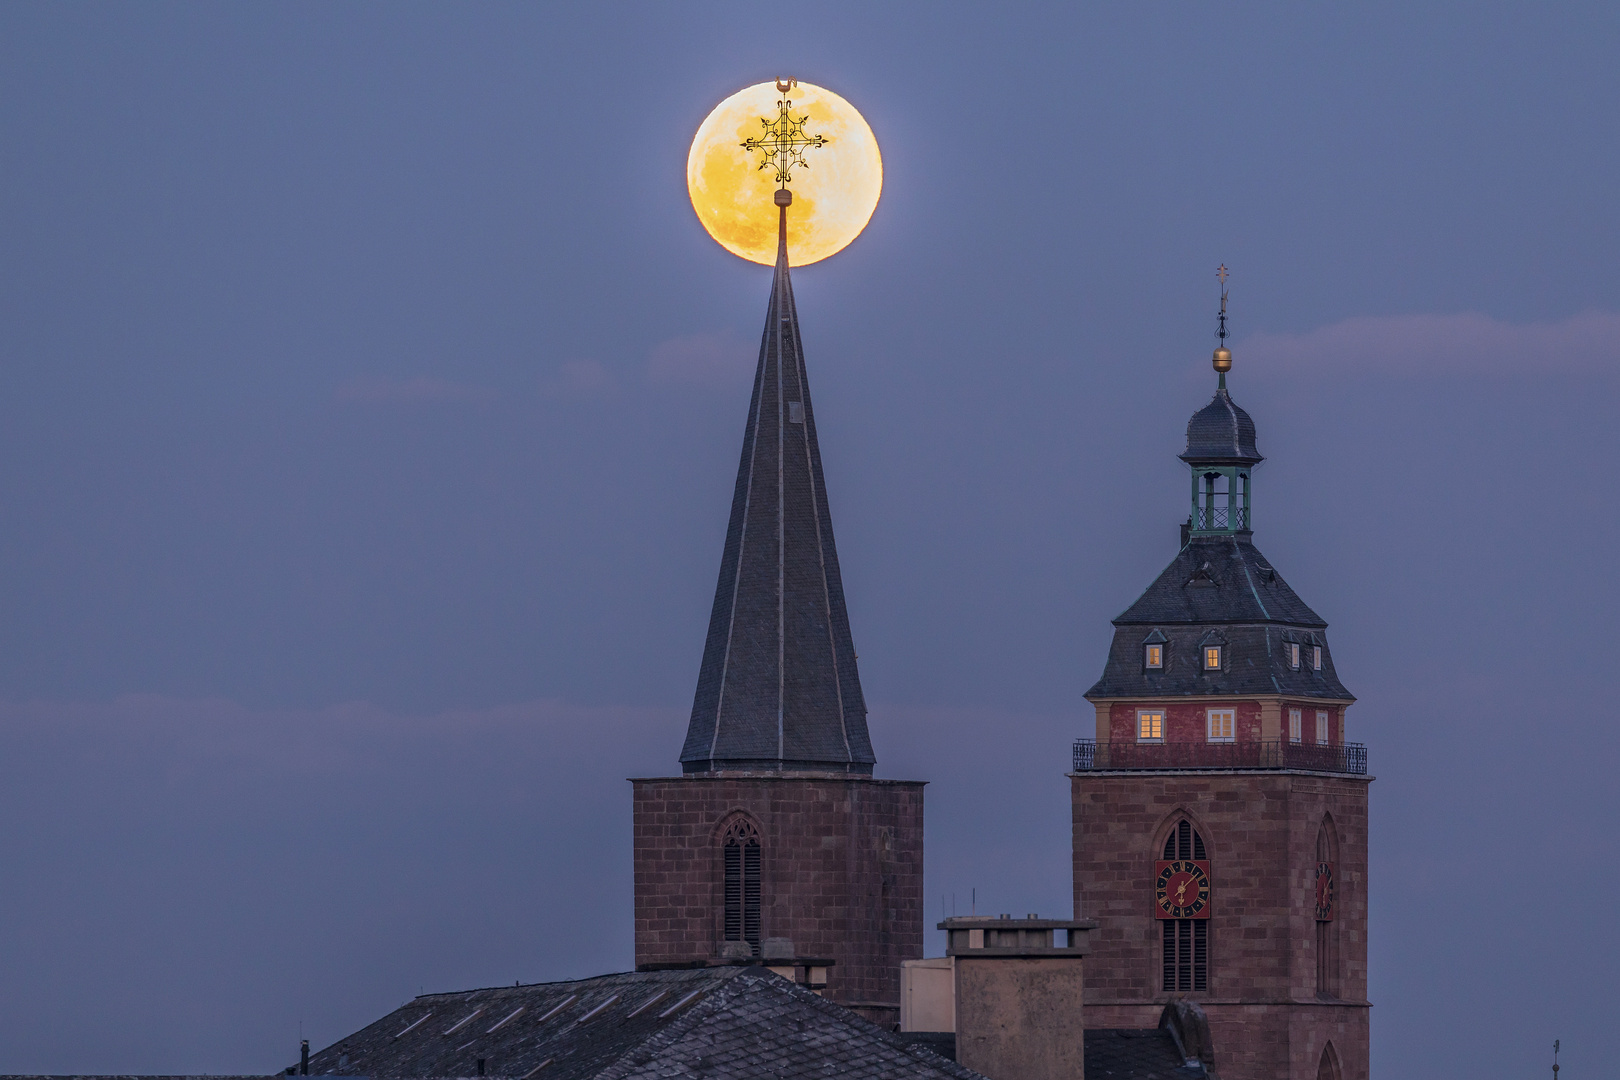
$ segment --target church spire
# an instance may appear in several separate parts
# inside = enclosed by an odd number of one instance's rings
[[[834,540],[789,271],[786,221],[793,194],[787,186],[798,148],[822,143],[802,133],[803,119],[790,116],[789,83],[777,82],[783,96],[777,125],[766,124],[771,141],[749,140],[747,148],[767,151],[767,163],[777,166],[780,241],[725,546],[682,762],[684,772],[834,771],[870,775],[874,762]]]

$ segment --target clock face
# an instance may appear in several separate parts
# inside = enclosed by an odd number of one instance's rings
[[[1335,892],[1333,863],[1320,862],[1317,867],[1315,889],[1315,918],[1319,921],[1327,921],[1333,919]]]
[[[1208,919],[1210,915],[1210,882],[1207,862],[1187,860],[1157,861],[1155,879],[1155,915],[1161,919]]]

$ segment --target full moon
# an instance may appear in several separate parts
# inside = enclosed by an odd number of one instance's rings
[[[805,133],[827,137],[827,145],[803,151],[807,165],[792,170],[793,203],[788,211],[788,254],[794,267],[818,262],[842,250],[861,233],[875,210],[882,188],[882,161],[874,135],[860,113],[838,94],[803,82],[787,94],[793,116],[806,116]],[[775,170],[759,168],[761,155],[743,150],[743,140],[762,135],[761,118],[776,118],[781,95],[771,81],[744,88],[718,104],[698,129],[689,154],[686,179],[693,208],[711,236],[726,249],[757,264],[774,265],[777,251],[778,212],[774,202]]]

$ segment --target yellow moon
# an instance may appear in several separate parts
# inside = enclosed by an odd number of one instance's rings
[[[801,82],[787,94],[795,117],[808,115],[806,134],[827,136],[827,145],[803,150],[807,165],[792,170],[793,201],[788,211],[788,253],[793,266],[817,263],[843,249],[861,233],[876,207],[882,188],[882,161],[874,135],[860,113],[837,93]],[[692,206],[710,235],[726,249],[757,264],[774,265],[777,252],[778,210],[772,198],[776,187],[774,169],[760,169],[760,154],[745,152],[741,143],[762,133],[761,118],[776,118],[781,97],[773,82],[766,82],[743,89],[720,102],[698,129],[688,157],[687,180]]]

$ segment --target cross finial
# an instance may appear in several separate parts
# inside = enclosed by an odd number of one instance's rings
[[[1225,348],[1225,340],[1228,335],[1227,324],[1227,288],[1226,283],[1229,273],[1223,263],[1217,270],[1217,276],[1220,282],[1220,307],[1218,315],[1218,329],[1219,345],[1213,356],[1214,369],[1219,373],[1219,387],[1225,389],[1225,373],[1231,368],[1231,352]]]
[[[792,170],[796,167],[809,167],[802,151],[808,147],[821,147],[831,140],[821,135],[809,135],[804,132],[804,125],[809,119],[808,114],[795,117],[791,114],[792,102],[786,96],[796,85],[796,80],[778,78],[775,84],[781,97],[778,102],[778,114],[775,119],[759,118],[765,133],[762,137],[746,139],[741,145],[747,152],[761,152],[760,169],[773,168],[779,189],[785,191],[792,178]]]

